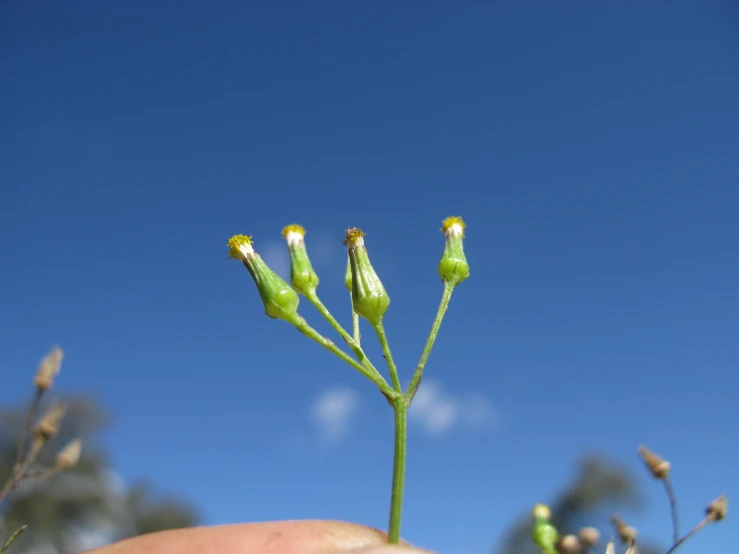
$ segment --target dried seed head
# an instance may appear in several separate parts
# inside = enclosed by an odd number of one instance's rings
[[[241,260],[252,276],[264,305],[266,315],[272,318],[277,318],[292,322],[298,318],[297,311],[299,303],[299,296],[292,288],[267,265],[255,251],[252,244],[252,237],[244,235],[235,235],[228,241],[229,257]]]
[[[61,422],[65,414],[67,409],[66,405],[60,404],[54,404],[47,410],[35,426],[34,431],[35,437],[45,442],[46,442],[52,438],[58,433]]]
[[[726,495],[721,495],[710,503],[706,508],[706,514],[709,519],[716,522],[723,520],[726,516],[728,507],[728,499]]]
[[[82,439],[78,438],[69,443],[57,454],[56,459],[55,468],[61,470],[69,470],[75,468],[81,456],[83,443]]]
[[[613,515],[611,520],[616,530],[622,544],[631,544],[636,541],[637,531],[634,527],[629,526],[617,515]]]
[[[63,356],[63,352],[61,348],[55,347],[42,361],[39,366],[34,380],[34,384],[39,392],[44,392],[52,387],[54,379],[59,372]]]
[[[470,273],[469,266],[463,248],[463,244],[465,224],[462,218],[453,216],[444,219],[442,228],[446,241],[442,257],[438,266],[438,273],[443,281],[452,283],[455,286],[459,284],[468,278]]]
[[[578,537],[572,534],[568,534],[563,537],[560,541],[559,546],[559,550],[564,554],[576,554],[581,551],[581,546],[578,540]]]
[[[304,228],[296,224],[285,226],[282,233],[287,243],[291,259],[291,284],[296,291],[302,294],[310,294],[314,293],[319,283],[319,279],[311,264],[307,251],[304,238],[306,233]]]
[[[585,527],[580,529],[578,533],[579,542],[585,547],[590,547],[594,546],[599,542],[600,538],[600,534],[597,528],[591,527]]]
[[[671,468],[671,464],[663,459],[659,456],[642,445],[638,449],[638,453],[644,462],[650,472],[655,479],[666,479]]]

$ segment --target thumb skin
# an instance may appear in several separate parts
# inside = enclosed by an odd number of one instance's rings
[[[353,550],[343,550],[338,554],[425,554],[433,554],[428,550],[421,550],[417,548],[412,548],[409,546],[403,546],[391,544],[380,546],[369,546]]]
[[[129,539],[91,551],[86,554],[282,554],[385,554],[422,553],[423,550],[413,549],[405,545],[387,545],[387,534],[376,529],[361,525],[338,521],[314,520],[299,520],[227,525],[173,530],[151,533]]]

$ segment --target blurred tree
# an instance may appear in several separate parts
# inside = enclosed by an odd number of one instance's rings
[[[53,467],[55,454],[70,440],[81,436],[85,442],[82,457],[77,467],[70,471],[38,479],[27,479],[6,498],[0,510],[0,546],[20,524],[29,524],[28,529],[11,547],[7,554],[71,554],[109,542],[140,534],[161,530],[195,525],[199,519],[196,511],[186,503],[175,499],[159,499],[150,485],[136,484],[129,489],[122,488],[111,469],[111,464],[105,453],[94,447],[94,437],[104,430],[110,420],[107,413],[94,398],[79,396],[63,400],[69,406],[59,434],[47,444],[38,459],[37,467]],[[15,460],[18,439],[28,408],[13,408],[0,411],[0,483],[4,483],[10,474]]]
[[[583,459],[572,482],[548,504],[552,511],[551,521],[557,528],[561,536],[572,533],[576,534],[583,527],[590,526],[599,529],[603,540],[593,551],[600,553],[605,552],[605,543],[614,533],[608,518],[615,512],[625,512],[639,509],[642,505],[642,498],[630,473],[627,469],[608,460],[604,457],[592,455]],[[542,554],[532,541],[533,522],[530,513],[525,513],[510,529],[505,535],[499,551],[502,554]],[[644,543],[640,540],[639,549],[640,554],[656,554],[662,551],[653,544]]]

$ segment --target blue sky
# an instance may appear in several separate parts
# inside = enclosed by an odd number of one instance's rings
[[[226,259],[226,241],[233,233],[253,234],[257,250],[278,269],[286,266],[279,230],[290,222],[305,225],[323,300],[344,324],[351,322],[344,284],[344,227],[363,227],[373,263],[393,300],[385,322],[405,383],[417,360],[442,290],[435,268],[442,249],[441,219],[460,214],[468,223],[466,246],[472,277],[457,289],[427,369],[426,403],[411,424],[404,537],[447,554],[487,553],[508,524],[562,487],[582,453],[596,448],[632,466],[648,489],[648,509],[632,518],[645,536],[668,539],[670,522],[662,492],[641,473],[634,451],[642,441],[672,460],[685,524],[700,519],[704,505],[722,491],[739,498],[735,472],[739,451],[734,429],[739,418],[739,255],[739,11],[729,2],[303,2],[3,2],[0,39],[2,126],[0,130],[2,281],[0,352],[4,404],[24,396],[37,361],[55,343],[67,351],[58,391],[95,393],[115,413],[115,424],[104,439],[124,480],[145,477],[194,501],[208,523],[297,518],[338,518],[386,528],[391,462],[392,412],[370,383],[284,323],[267,319],[246,269]],[[734,523],[703,531],[682,552],[728,552],[739,536]],[[319,330],[330,332],[305,301],[301,311]],[[370,332],[365,328],[367,350],[381,362]]]

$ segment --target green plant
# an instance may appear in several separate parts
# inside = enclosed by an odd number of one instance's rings
[[[705,517],[686,534],[680,535],[676,495],[670,477],[671,464],[644,446],[640,446],[637,451],[647,469],[654,479],[662,481],[669,501],[672,524],[672,544],[665,554],[672,554],[675,550],[709,523],[719,522],[727,517],[728,501],[726,495],[721,495],[708,504],[705,510]],[[571,534],[560,537],[557,529],[551,522],[551,509],[543,504],[537,504],[533,509],[531,514],[534,521],[532,536],[533,543],[546,554],[587,554],[599,542],[599,533],[594,527],[581,528],[577,535]],[[621,517],[614,514],[610,519],[621,544],[627,546],[626,554],[638,554],[637,541],[637,530],[623,521]],[[605,554],[615,554],[614,538],[611,538],[606,546]]]
[[[283,231],[291,257],[291,286],[274,273],[254,250],[250,236],[236,235],[228,241],[230,257],[241,260],[252,276],[269,317],[284,320],[354,368],[376,385],[394,410],[395,424],[394,457],[388,539],[389,543],[398,543],[401,524],[406,456],[407,412],[422,380],[425,366],[447,309],[453,290],[469,276],[469,267],[464,253],[463,244],[465,224],[460,217],[449,217],[443,221],[442,231],[445,237],[445,246],[437,269],[444,285],[441,301],[420,358],[407,390],[403,390],[382,321],[390,304],[390,298],[381,281],[371,264],[364,241],[364,232],[355,228],[347,229],[344,242],[347,247],[348,259],[345,283],[351,294],[353,330],[351,335],[342,327],[320,300],[317,293],[319,279],[310,262],[305,245],[305,231],[300,225],[288,225]],[[354,358],[312,328],[298,312],[299,294],[304,296],[334,328],[354,354]],[[359,316],[367,320],[374,330],[380,343],[391,380],[390,385],[364,353],[360,343]]]

